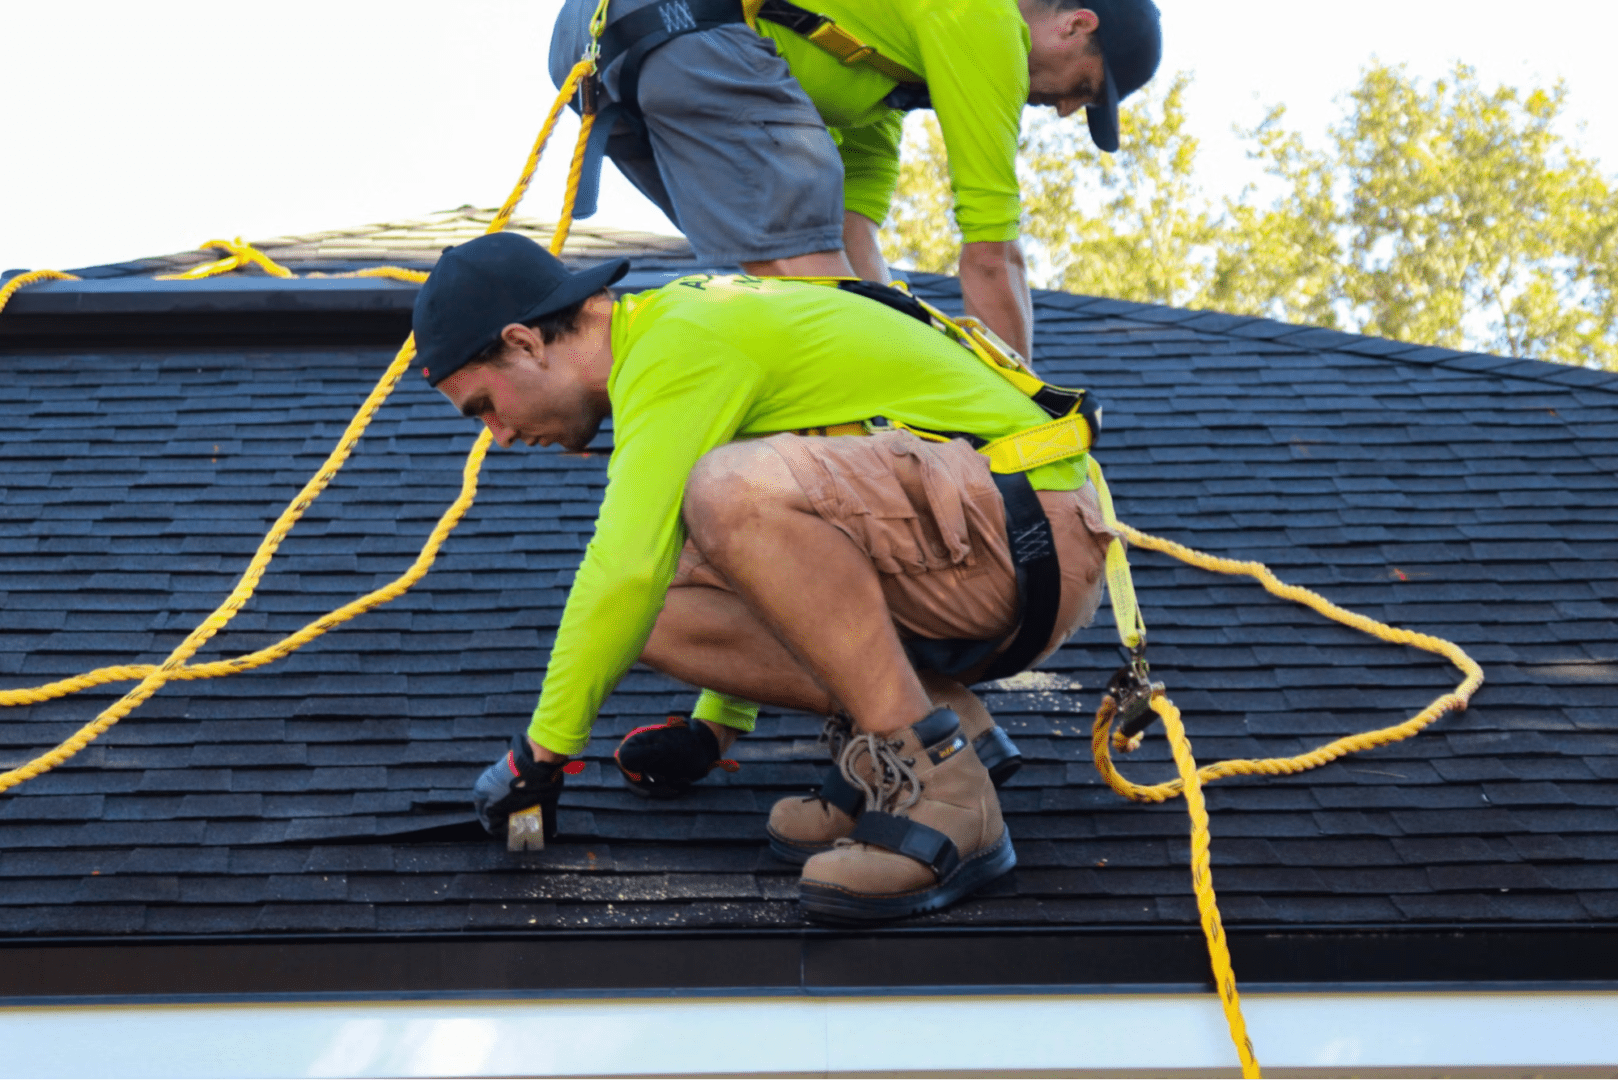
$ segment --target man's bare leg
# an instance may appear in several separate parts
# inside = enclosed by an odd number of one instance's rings
[[[848,277],[857,276],[844,252],[840,250],[830,250],[785,258],[744,262],[740,265],[749,274],[756,276],[817,277]]]
[[[741,442],[717,448],[700,461],[688,480],[683,514],[693,543],[732,586],[749,610],[853,718],[860,729],[892,734],[928,714],[932,706],[900,643],[874,565],[846,535],[816,514],[787,465],[771,447],[755,442]],[[713,686],[714,675],[692,672],[687,681]]]
[[[839,705],[794,654],[786,648],[737,595],[717,588],[690,586],[671,589],[640,660],[674,678],[724,694],[776,707],[825,715],[837,710]]]
[[[891,280],[879,243],[877,223],[859,213],[844,210],[844,250],[816,252],[787,258],[746,262],[740,264],[747,273],[757,276],[837,277],[856,276],[868,281],[886,284]]]
[[[673,678],[725,694],[780,708],[828,716],[840,708],[832,696],[735,594],[704,585],[672,588],[640,660]],[[722,753],[742,734],[735,729],[709,721],[703,721],[716,736]]]

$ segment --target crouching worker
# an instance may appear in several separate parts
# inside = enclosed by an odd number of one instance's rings
[[[618,300],[606,289],[628,269],[623,261],[572,274],[536,243],[499,233],[447,250],[418,296],[413,325],[425,375],[464,415],[483,421],[497,442],[583,449],[610,415],[615,439],[596,528],[570,591],[531,724],[476,784],[478,816],[498,836],[514,811],[543,804],[549,829],[569,758],[584,750],[601,703],[637,659],[670,676],[739,700],[846,719],[832,791],[820,800],[785,799],[770,821],[775,850],[806,859],[799,893],[812,915],[845,920],[887,919],[944,906],[1009,870],[1016,862],[992,780],[957,710],[937,705],[937,689],[1030,666],[1092,617],[1100,598],[1107,535],[1080,445],[1027,472],[990,472],[994,440],[1052,423],[1052,412],[989,363],[938,328],[851,288],[748,277],[692,277]],[[642,758],[620,765],[634,779],[702,776],[739,732],[720,723],[677,721],[636,742]],[[918,309],[894,289],[862,287]]]

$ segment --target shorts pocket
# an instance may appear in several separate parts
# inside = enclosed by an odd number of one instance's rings
[[[923,532],[916,510],[894,473],[879,469],[846,469],[833,472],[839,514],[833,522],[854,540],[881,574],[923,574],[929,567]]]

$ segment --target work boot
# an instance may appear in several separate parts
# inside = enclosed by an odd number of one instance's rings
[[[817,853],[830,849],[836,840],[850,834],[864,801],[864,793],[845,779],[838,764],[849,739],[853,736],[852,722],[846,715],[827,716],[820,740],[830,749],[832,763],[825,773],[820,791],[808,796],[791,796],[778,800],[772,808],[767,828],[772,853],[784,861],[801,864]]]
[[[960,717],[965,735],[973,744],[981,761],[989,773],[996,788],[1000,788],[1020,769],[1022,762],[1020,751],[1003,729],[999,728],[979,697],[962,683],[931,671],[923,671],[918,674],[933,706],[950,708]]]
[[[865,806],[849,836],[808,860],[800,881],[800,899],[811,916],[838,922],[867,922],[894,919],[942,908],[1014,868],[1016,859],[992,783],[954,711],[942,707],[909,728],[893,735],[855,734],[846,744],[839,764],[845,779],[865,795]]]
[[[614,751],[614,759],[632,791],[644,797],[666,799],[679,797],[717,766],[731,773],[739,769],[738,762],[721,758],[717,738],[706,723],[672,715],[663,724],[644,726],[631,731]]]
[[[807,796],[790,796],[775,802],[767,827],[772,853],[782,860],[800,864],[821,851],[829,850],[836,840],[850,835],[864,801],[863,793],[844,778],[839,765],[843,748],[853,731],[849,718],[839,715],[828,718],[821,739],[831,751],[832,761],[817,792]],[[971,741],[997,788],[1023,764],[1019,751],[975,694],[963,684],[932,672],[921,672],[920,679],[934,706],[949,708],[960,717],[964,734]]]
[[[567,774],[582,771],[582,763],[574,762],[562,764],[535,761],[524,732],[519,732],[513,737],[511,748],[479,776],[473,788],[474,807],[481,824],[492,836],[505,837],[509,816],[538,805],[542,808],[544,840],[555,838],[557,804]]]

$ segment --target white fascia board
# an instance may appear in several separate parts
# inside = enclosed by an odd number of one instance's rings
[[[147,1005],[23,1006],[0,1009],[0,1075],[41,1077],[542,1076],[906,1073],[989,1073],[1230,1070],[1238,1065],[1218,1002],[1211,994],[1091,994],[1068,996],[786,997]],[[1261,1063],[1282,1070],[1396,1070],[1413,1075],[1459,1069],[1618,1070],[1618,991],[1485,993],[1255,993],[1243,997],[1245,1015]]]

